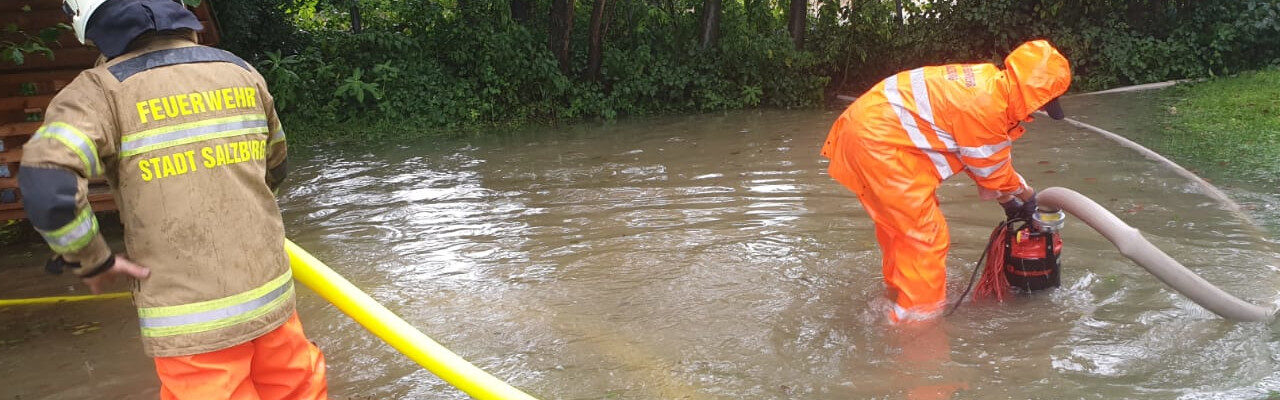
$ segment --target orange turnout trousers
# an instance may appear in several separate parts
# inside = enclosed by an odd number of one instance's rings
[[[204,400],[216,399],[249,400],[287,399],[308,400],[327,398],[327,385],[325,375],[325,362],[320,350],[305,337],[296,312],[280,327],[251,341],[217,351],[186,356],[154,358],[161,383],[161,399]]]
[[[894,321],[927,318],[938,313],[945,301],[946,274],[945,260],[949,245],[948,227],[940,208],[935,192],[941,181],[931,170],[933,166],[924,154],[908,149],[852,139],[840,141],[831,162],[832,177],[856,193],[864,208],[874,222],[876,237],[882,251],[882,273],[894,304],[889,316]]]

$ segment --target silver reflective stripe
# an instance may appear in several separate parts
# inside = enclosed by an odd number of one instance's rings
[[[292,280],[261,296],[242,303],[232,305],[222,308],[195,313],[160,317],[146,317],[140,318],[140,324],[142,328],[161,328],[203,323],[225,319],[241,315],[253,311],[270,303],[288,292],[292,287]]]
[[[46,241],[55,252],[62,253],[70,253],[83,249],[98,231],[97,219],[92,212],[91,208],[85,207],[78,215],[76,219],[64,226],[52,231],[39,231]]]
[[[62,123],[50,123],[40,128],[34,138],[48,137],[63,143],[79,154],[77,154],[86,164],[86,173],[92,176],[96,176],[100,174],[98,156],[95,145],[90,141],[86,135],[68,124]]]
[[[951,167],[945,156],[933,148],[920,130],[910,112],[905,108],[903,99],[898,89],[897,75],[886,78],[884,86],[884,93],[889,103],[894,110],[902,126],[915,146],[923,151],[932,161],[941,179],[945,179],[953,174]]]
[[[956,152],[965,157],[976,158],[986,158],[1011,144],[1007,141],[997,144],[974,147],[958,146],[953,135],[938,126],[933,115],[926,82],[924,68],[919,68],[909,72],[913,94],[916,100],[916,109],[921,118],[927,122],[947,149]],[[966,164],[962,158],[962,164]]]
[[[278,142],[285,141],[286,137],[285,133],[282,128],[270,134],[267,144],[268,148]]]
[[[991,156],[1011,145],[1010,141],[1006,141],[1001,143],[976,147],[960,147],[959,150],[961,156],[973,158],[986,158]]]
[[[931,108],[931,104],[925,79],[924,68],[919,68],[909,72],[912,87],[912,91],[916,104],[916,108],[918,113],[930,126],[938,138],[948,150],[954,151],[957,147],[957,143],[952,135],[937,125]]]
[[[268,123],[264,120],[243,120],[195,127],[126,141],[122,144],[122,152],[128,154],[134,153],[146,147],[157,146],[172,142],[183,143],[188,140],[199,136],[246,129],[259,128],[265,128]]]
[[[992,166],[981,168],[971,166],[965,167],[976,175],[981,177],[986,178],[990,177],[994,172],[1003,166],[1008,163],[1009,160],[1004,160]]]
[[[923,307],[915,306],[917,307],[906,308],[894,303],[891,310],[897,319],[897,322],[924,321],[933,318],[940,314],[943,307],[939,307],[931,312],[927,311],[923,311]]]

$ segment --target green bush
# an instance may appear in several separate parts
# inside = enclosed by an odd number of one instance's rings
[[[223,31],[224,46],[253,61],[268,80],[287,123],[317,127],[309,131],[334,132],[333,126],[393,127],[414,132],[500,125],[763,107],[809,107],[821,104],[826,93],[858,93],[894,72],[923,65],[953,62],[997,62],[1019,42],[1048,37],[1070,58],[1076,75],[1073,90],[1089,90],[1172,79],[1218,76],[1280,62],[1280,6],[1274,1],[973,0],[905,2],[906,24],[899,24],[893,0],[814,1],[803,50],[795,49],[787,32],[787,1],[723,0],[719,44],[704,49],[699,42],[701,0],[612,1],[598,79],[587,76],[591,1],[576,1],[569,73],[563,73],[549,48],[549,0],[534,1],[532,19],[518,22],[510,18],[509,1],[395,0],[223,0],[214,3]],[[351,10],[359,5],[363,31],[352,33]],[[395,134],[368,130],[355,136]]]

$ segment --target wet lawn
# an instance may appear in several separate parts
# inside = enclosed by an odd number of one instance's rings
[[[1220,172],[1214,175],[1232,175],[1246,181],[1265,181],[1273,185],[1280,181],[1280,87],[1280,69],[1271,69],[1176,86],[1166,91],[1163,96],[1164,108],[1161,118],[1161,134],[1154,147],[1157,151],[1189,163],[1199,169]]]

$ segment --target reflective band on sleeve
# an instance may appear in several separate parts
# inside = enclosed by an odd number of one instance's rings
[[[48,138],[56,140],[62,143],[72,150],[81,160],[85,166],[85,172],[89,177],[97,176],[101,174],[96,146],[92,140],[80,130],[68,124],[60,122],[54,122],[45,125],[38,129],[32,140],[43,138]]]
[[[282,128],[270,134],[268,141],[267,146],[270,147],[279,142],[283,142],[287,139],[285,133]]]
[[[52,231],[46,231],[38,230],[55,252],[61,254],[73,253],[82,249],[89,244],[98,232],[98,223],[90,207],[85,207],[80,211],[75,220],[62,227]]]
[[[997,170],[1003,166],[1008,163],[1008,160],[1004,160],[992,166],[982,168],[970,166],[966,167],[968,169],[976,175],[983,178],[987,178],[991,176]]]
[[[1007,147],[1009,147],[1011,143],[1006,141],[1001,143],[976,147],[960,147],[959,152],[962,156],[972,158],[986,158],[993,155]]]
[[[265,114],[253,114],[237,116],[210,119],[195,122],[159,128],[125,136],[122,141],[121,150],[121,156],[127,157],[150,151],[212,139],[251,134],[267,134],[267,124]]]
[[[259,287],[236,295],[208,301],[176,306],[142,308],[138,309],[142,334],[147,337],[157,337],[204,332],[234,325],[259,317],[275,310],[292,296],[294,287],[291,272],[286,273]]]
[[[933,148],[920,130],[910,112],[905,107],[903,99],[898,89],[897,75],[886,78],[884,86],[884,94],[895,112],[902,126],[906,131],[913,144],[927,155],[934,165],[941,179],[945,180],[954,173],[945,156]]]

